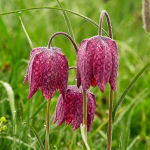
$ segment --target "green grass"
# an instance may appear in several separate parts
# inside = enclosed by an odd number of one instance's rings
[[[47,46],[50,36],[56,32],[61,31],[69,33],[61,11],[55,10],[40,9],[38,10],[26,11],[18,13],[0,16],[0,117],[4,116],[7,120],[8,131],[0,132],[0,149],[17,149],[21,150],[28,149],[40,149],[38,137],[45,146],[45,141],[46,129],[44,125],[46,124],[46,101],[43,97],[40,90],[28,101],[27,97],[29,90],[28,82],[25,86],[23,82],[26,71],[31,49],[30,45],[21,24],[19,17],[20,16],[34,47]],[[150,60],[150,54],[149,50],[150,46],[149,36],[143,29],[141,0],[133,0],[120,1],[104,0],[96,1],[90,0],[86,1],[75,0],[77,1],[61,0],[60,2],[63,8],[71,10],[88,17],[98,23],[100,12],[105,9],[110,16],[113,33],[113,37],[117,42],[119,53],[119,66],[117,82],[117,91],[114,95],[114,106],[128,85],[135,76]],[[148,68],[139,78],[127,94],[124,100],[120,106],[116,115],[114,122],[112,142],[112,150],[130,150],[134,149],[139,150],[147,150],[150,142],[150,124],[149,120],[150,112],[150,68]],[[51,101],[50,114],[50,148],[56,150],[80,150],[85,149],[82,139],[80,128],[73,132],[71,126],[63,124],[59,127],[52,123],[56,104],[59,94],[57,91]],[[108,84],[104,93],[99,92],[98,87],[94,88],[90,87],[91,92],[95,94],[97,102],[97,111],[103,115],[101,119],[97,114],[95,116],[91,130],[88,134],[88,143],[91,149],[100,150],[105,150],[107,142],[107,118],[109,91]],[[75,40],[78,46],[82,40],[98,34],[98,28],[89,22],[80,17],[67,12],[71,24]],[[59,7],[55,0],[50,1],[46,0],[33,0],[26,3],[25,1],[13,0],[6,1],[0,0],[0,13],[27,8],[44,6],[49,7]],[[52,42],[52,46],[60,47],[67,58],[70,66],[76,66],[76,55],[70,41],[65,36],[56,36]],[[69,70],[69,85],[76,84],[76,70]],[[36,130],[37,136],[28,125],[20,125],[24,122],[28,122]],[[107,25],[104,18],[103,27],[107,32]]]

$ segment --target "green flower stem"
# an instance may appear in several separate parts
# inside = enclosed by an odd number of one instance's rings
[[[70,37],[67,33],[63,32],[56,32],[58,33],[54,33],[51,37],[48,43],[48,49],[50,49],[51,43],[54,37],[58,35],[63,35],[67,37],[72,43],[75,49],[76,55],[78,51],[78,49],[76,43],[74,41],[71,36]]]
[[[87,142],[87,104],[86,91],[83,91],[83,121],[84,133],[85,139]]]
[[[107,150],[111,150],[111,146],[112,136],[112,115],[113,101],[113,93],[114,93],[112,89],[111,90],[111,85],[110,87],[109,100],[109,109],[108,122],[108,134],[107,132],[108,136],[107,145]]]
[[[49,143],[48,145],[49,141],[49,121],[50,107],[50,102],[52,101],[48,100],[47,105],[47,119],[46,128],[47,126],[46,135],[46,150],[49,150],[49,145],[48,147]]]
[[[31,7],[33,8],[29,8],[17,10],[7,12],[1,13],[0,14],[1,15],[6,15],[16,13],[20,13],[21,12],[35,10],[45,9],[58,10],[62,10],[60,11],[64,10],[63,11],[71,13],[80,17],[91,23],[98,28],[99,26],[96,22],[89,18],[76,12],[66,9],[53,7]],[[102,28],[103,33],[107,36],[108,36],[107,32],[103,29]]]
[[[108,123],[108,130],[107,135],[108,133],[107,146],[107,150],[111,150],[112,134],[112,117],[113,101],[113,91],[110,85],[109,101],[109,108]],[[103,10],[100,15],[99,28],[99,36],[102,36],[102,26],[103,16],[105,15],[107,22],[107,24],[109,32],[109,36],[112,40],[113,37],[112,32],[110,19],[108,13],[104,10]]]

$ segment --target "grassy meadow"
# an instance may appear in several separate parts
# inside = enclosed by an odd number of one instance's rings
[[[39,9],[36,10],[24,11],[17,13],[8,14],[4,15],[0,15],[0,118],[4,116],[7,120],[7,130],[0,131],[0,150],[26,150],[41,149],[39,146],[39,141],[32,129],[28,124],[21,124],[24,122],[29,123],[36,131],[42,143],[45,145],[46,125],[46,112],[47,102],[42,95],[40,89],[29,101],[27,98],[29,91],[29,86],[28,82],[24,85],[23,83],[30,55],[32,49],[22,26],[21,20],[31,40],[33,47],[46,47],[50,37],[56,32],[61,31],[69,33],[61,10]],[[150,60],[150,42],[149,34],[145,32],[143,28],[142,11],[142,0],[136,0],[133,1],[129,0],[124,1],[120,0],[113,1],[111,0],[101,0],[97,1],[89,0],[60,0],[61,5],[65,8],[86,16],[98,23],[101,10],[106,10],[110,17],[113,34],[113,38],[117,43],[119,55],[119,67],[117,81],[117,90],[114,94],[114,99],[113,104],[114,106],[128,85],[135,76]],[[150,68],[147,68],[128,92],[118,110],[113,125],[112,150],[150,150],[150,72]],[[105,92],[101,93],[98,87],[94,88],[90,86],[90,91],[95,94],[97,104],[95,116],[90,132],[88,134],[88,143],[91,150],[106,150],[107,144],[108,107],[109,103],[109,84],[107,84]],[[54,113],[59,94],[57,90],[51,101],[50,112],[50,133],[49,144],[51,150],[82,150],[86,149],[82,140],[80,128],[73,132],[71,125],[66,126],[64,122],[60,127],[53,123]],[[73,33],[78,47],[80,42],[84,39],[94,36],[98,34],[98,28],[84,19],[72,13],[67,13],[71,23]],[[29,1],[13,0],[6,1],[0,0],[0,14],[6,12],[28,8],[45,6],[48,7],[58,7],[57,1],[53,0],[33,0]],[[70,41],[65,37],[61,35],[54,38],[51,45],[61,48],[68,60],[69,66],[76,66],[76,55],[73,47]],[[68,85],[72,85],[76,84],[76,69],[71,69],[69,73]],[[103,19],[103,29],[107,31],[106,19]]]

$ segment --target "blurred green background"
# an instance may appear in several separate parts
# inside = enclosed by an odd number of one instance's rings
[[[26,99],[29,91],[29,86],[27,82],[25,86],[23,82],[26,71],[31,50],[32,50],[21,24],[19,17],[20,16],[34,47],[47,46],[48,41],[52,34],[59,31],[68,32],[63,16],[61,11],[55,10],[48,10],[35,10],[0,16],[0,80],[8,83],[12,89],[12,91],[4,88],[3,84],[0,84],[0,117],[4,116],[7,120],[7,131],[0,132],[0,149],[12,149],[14,143],[15,149],[40,149],[37,139],[29,127],[25,125],[21,126],[21,122],[28,122],[34,127],[42,141],[45,145],[45,136],[46,130],[45,126],[46,122],[46,101],[43,97],[41,91],[39,91],[29,100]],[[113,37],[118,46],[119,54],[119,66],[117,82],[117,91],[114,95],[114,105],[132,79],[150,59],[150,46],[149,35],[143,30],[142,11],[142,0],[136,0],[133,1],[129,0],[124,1],[122,0],[101,0],[97,1],[87,0],[60,0],[61,4],[65,8],[79,13],[90,18],[98,23],[101,10],[106,10],[110,16],[113,33]],[[147,150],[150,143],[150,89],[150,72],[148,68],[135,84],[125,98],[119,109],[119,111],[114,123],[112,142],[112,150],[130,150],[134,149],[139,150]],[[96,112],[92,127],[88,135],[88,142],[91,149],[96,150],[105,150],[107,142],[107,129],[109,86],[107,83],[105,92],[101,93],[98,87],[94,88],[90,87],[90,91],[95,94],[97,102]],[[59,94],[56,90],[55,96],[51,99],[50,116],[50,145],[51,149],[66,150],[79,150],[85,149],[80,133],[80,128],[73,132],[70,124],[67,127],[64,122],[60,127],[52,123],[56,104]],[[83,39],[98,35],[98,28],[93,25],[82,18],[71,13],[67,13],[71,23],[76,42],[78,46]],[[56,0],[34,0],[30,1],[14,0],[0,0],[0,13],[27,8],[44,6],[51,7],[58,7]],[[76,66],[76,55],[70,41],[65,37],[60,35],[54,38],[51,45],[61,48],[63,53],[66,55],[70,66]],[[72,85],[76,84],[76,70],[70,70],[68,84]],[[13,113],[15,115],[15,119],[12,118],[12,106],[10,101],[12,97],[7,97],[13,93],[14,93],[14,103],[15,109]],[[104,18],[103,27],[107,32],[107,25]],[[13,121],[16,127],[15,134],[13,127]],[[19,143],[19,138],[21,142]]]

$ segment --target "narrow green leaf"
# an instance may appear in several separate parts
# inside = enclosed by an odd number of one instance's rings
[[[19,18],[21,22],[22,27],[24,31],[29,43],[31,48],[33,49],[33,45],[31,40],[26,30],[24,25],[20,16],[19,17]]]
[[[7,92],[8,97],[11,110],[13,122],[14,124],[15,116],[15,112],[14,99],[14,93],[10,85],[11,84],[9,84],[6,82],[0,80],[0,84],[2,84],[5,88]]]
[[[75,39],[72,27],[70,20],[67,14],[64,10],[62,10],[62,13],[67,27],[69,35],[73,38],[74,42],[75,40]],[[63,7],[59,1],[60,0],[56,0],[58,4],[59,7],[63,9],[63,8]]]
[[[130,127],[132,115],[133,109],[130,114],[129,121],[128,119],[127,126],[127,131],[126,135],[125,142],[124,150],[126,150],[128,146],[128,142],[130,130]]]
[[[1,13],[0,14],[1,15],[6,15],[16,13],[25,12],[23,11],[37,10],[44,9],[59,10],[63,10],[63,11],[71,13],[80,17],[84,19],[92,24],[98,28],[99,28],[99,24],[96,23],[96,22],[89,18],[76,12],[66,9],[53,7],[32,7],[34,8],[29,8],[17,10],[7,12]],[[102,32],[107,36],[108,36],[107,32],[103,29],[102,28]]]
[[[72,135],[71,143],[69,147],[69,150],[71,150],[72,149],[75,136],[76,132],[75,134],[75,130]]]
[[[29,126],[35,135],[42,150],[44,150],[44,146],[36,131],[33,127],[33,126],[26,122],[22,123],[23,126],[25,124]]]
[[[148,89],[147,87],[146,89],[145,89],[142,91],[133,99],[132,100],[130,103],[119,116],[116,120],[113,125],[115,127],[118,123],[123,117],[130,109],[133,105],[135,102],[135,104],[140,102],[138,101],[137,101],[139,97],[143,97],[143,98],[147,96],[149,93],[148,91],[147,93]]]
[[[82,138],[84,142],[87,149],[88,150],[90,150],[90,148],[88,144],[84,133],[85,129],[84,130],[85,127],[86,126],[81,124],[80,126]]]
[[[11,110],[13,123],[13,134],[15,134],[15,127],[16,129],[15,124],[15,114],[16,110],[15,112],[14,98],[14,93],[10,85],[11,84],[9,84],[6,82],[0,80],[0,82],[5,88],[7,92],[8,97]],[[13,137],[13,150],[15,147],[15,137]]]
[[[119,150],[123,149],[122,148],[122,134],[121,132],[119,143]]]
[[[129,84],[119,99],[116,104],[113,110],[112,117],[113,122],[114,122],[115,116],[117,111],[119,107],[123,101],[125,97],[135,83],[144,71],[150,66],[150,62],[148,62],[133,79]]]
[[[15,139],[16,143],[18,143],[19,145],[19,142],[22,146],[26,147],[30,147],[30,145],[26,143],[24,143],[24,142],[17,139]],[[1,138],[5,138],[13,141],[13,137],[9,136],[1,136]],[[33,146],[30,148],[35,149]]]
[[[98,131],[99,132],[102,128],[102,127],[106,125],[108,123],[108,119],[107,119],[101,124],[100,125],[97,129],[96,129],[92,135],[92,137],[96,135]]]
[[[140,136],[137,136],[128,147],[127,150],[132,150],[132,149],[134,145],[140,138]]]
[[[37,111],[33,111],[35,112],[30,116],[30,119],[37,115],[40,111],[40,110],[46,106],[47,102],[48,101],[43,101],[40,106],[35,110]]]
[[[88,144],[91,149],[94,149],[95,145],[93,148],[93,145],[94,141],[92,141],[92,136],[91,132],[87,132],[87,137],[88,137],[87,141],[88,139]]]
[[[20,117],[20,124],[19,137],[19,150],[20,150],[21,146],[21,141],[20,143],[21,139],[21,132],[22,130],[21,125],[22,121],[22,117]]]

